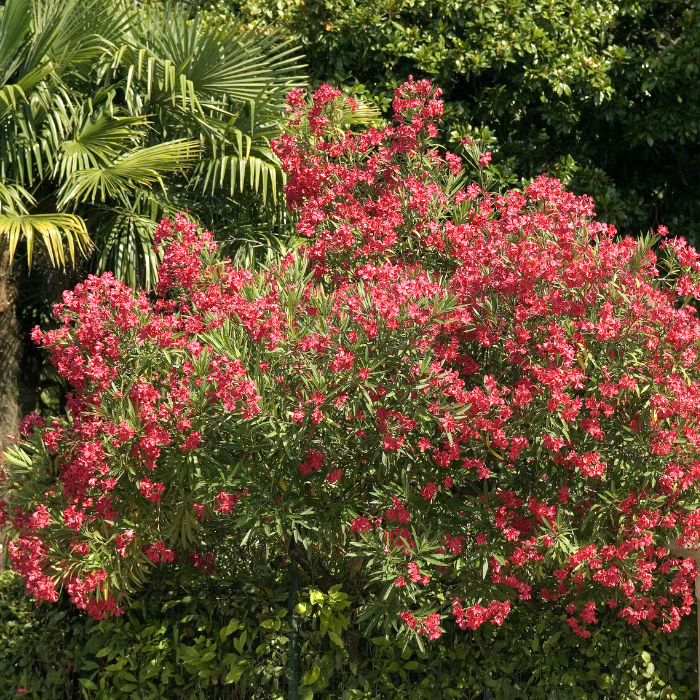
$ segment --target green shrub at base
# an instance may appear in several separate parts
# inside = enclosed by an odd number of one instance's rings
[[[486,624],[474,632],[447,634],[424,650],[394,642],[392,631],[371,630],[369,640],[353,621],[353,603],[359,592],[346,593],[336,588],[324,593],[305,581],[300,585],[293,623],[297,629],[299,698],[370,700],[457,698],[481,700],[490,689],[494,699],[563,700],[572,698],[661,699],[685,700],[697,696],[697,652],[694,616],[685,617],[678,631],[665,635],[630,627],[610,612],[587,640],[571,633],[562,610],[535,603],[517,606],[499,630]],[[231,590],[198,584],[196,588],[155,581],[151,591],[134,602],[126,616],[97,622],[68,604],[35,606],[24,594],[24,582],[12,571],[0,575],[0,700],[23,698],[37,700],[97,700],[286,699],[291,678],[288,578],[284,569],[264,589]]]

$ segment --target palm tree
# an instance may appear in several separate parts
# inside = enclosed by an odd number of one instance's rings
[[[304,83],[298,51],[280,33],[263,27],[246,29],[234,24],[216,29],[178,3],[132,4],[124,0],[7,0],[0,10],[0,437],[13,430],[19,414],[15,395],[20,343],[10,265],[18,251],[30,267],[37,254],[58,267],[92,252],[92,265],[98,272],[109,268],[130,285],[153,285],[158,256],[152,247],[154,226],[161,217],[186,208],[206,226],[214,225],[226,238],[257,241],[276,234],[282,246],[284,221],[278,195],[282,175],[268,142],[277,132],[285,93]]]

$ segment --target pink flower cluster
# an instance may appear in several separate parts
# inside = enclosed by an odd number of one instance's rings
[[[438,92],[426,81],[410,82],[396,91],[396,126],[330,137],[325,125],[311,144],[292,129],[273,145],[289,176],[286,200],[299,217],[298,231],[310,238],[307,253],[317,279],[354,323],[355,334],[371,348],[381,338],[412,340],[417,357],[402,348],[407,366],[389,370],[369,389],[381,450],[411,462],[422,504],[395,497],[383,517],[400,525],[395,529],[373,525],[376,509],[354,518],[349,531],[409,555],[414,538],[402,524],[428,522],[427,509],[437,509],[452,524],[446,542],[458,534],[460,546],[446,550],[458,555],[497,540],[507,553],[504,563],[491,559],[490,584],[527,600],[536,587],[547,600],[606,594],[601,589],[615,587],[626,601],[618,613],[636,625],[641,619],[668,631],[689,608],[695,564],[667,557],[669,536],[688,546],[700,542],[700,517],[680,505],[700,474],[695,452],[700,442],[700,366],[696,349],[700,326],[688,298],[699,294],[700,256],[681,239],[666,240],[684,271],[675,281],[660,284],[653,252],[638,257],[638,243],[630,238],[615,240],[615,228],[593,221],[593,200],[565,192],[558,181],[542,176],[522,192],[491,195],[474,184],[451,194],[445,188],[448,174],[461,173],[461,159],[449,153],[442,157],[428,145],[442,110]],[[582,540],[573,554],[564,555],[559,545],[559,522],[580,529],[592,513],[617,525],[601,543]],[[510,607],[495,601],[487,606],[453,607],[459,626],[474,627],[489,619],[501,621]],[[298,97],[289,106],[297,125],[317,112],[319,98],[327,108],[329,91],[324,88],[308,104]],[[552,551],[563,564],[550,574],[553,584],[533,575]],[[473,515],[471,523],[455,519],[448,489],[456,492]],[[581,602],[574,630],[596,622],[594,601]],[[382,396],[402,386],[403,405],[391,406]],[[438,321],[425,302],[442,299],[447,310]],[[357,437],[369,439],[369,424],[355,415]],[[430,415],[437,430],[422,435],[418,421]],[[599,497],[612,481],[620,489],[611,502]],[[474,498],[474,482],[493,484]],[[420,452],[430,456],[428,465],[415,469]],[[492,154],[482,153],[477,165],[488,167]],[[419,623],[408,612],[402,616],[413,630]],[[334,357],[358,352],[350,345]],[[406,588],[406,577],[398,575],[397,588]],[[440,480],[447,491],[441,504]],[[459,303],[450,309],[449,296]]]
[[[51,551],[52,538],[63,530],[72,531],[71,553],[82,559],[92,550],[92,533],[107,529],[114,552],[135,569],[144,563],[128,545],[135,538],[144,543],[139,550],[152,563],[174,561],[175,551],[152,536],[147,516],[141,533],[120,523],[137,512],[148,513],[148,503],[160,508],[168,484],[163,462],[202,448],[208,420],[201,413],[200,401],[246,420],[258,414],[260,397],[240,362],[219,356],[197,339],[197,333],[224,320],[222,309],[217,320],[188,313],[185,302],[168,300],[169,295],[197,295],[206,315],[213,303],[211,287],[202,281],[206,255],[213,249],[211,234],[201,232],[182,215],[173,221],[165,220],[156,229],[156,243],[165,246],[158,290],[162,297],[152,304],[143,293],[137,294],[108,274],[90,278],[65,295],[54,311],[60,328],[44,333],[35,328],[32,338],[50,349],[52,362],[75,390],[68,400],[68,418],[55,419],[48,425],[34,413],[23,420],[20,433],[40,439],[59,469],[59,483],[32,512],[19,508],[12,520],[17,534],[9,550],[14,568],[25,577],[28,592],[40,600],[57,600],[56,584],[63,580],[76,604],[100,618],[120,611],[115,597],[100,594],[105,578],[96,580],[91,569],[73,566],[67,578],[64,563]],[[251,276],[231,270],[216,300],[234,314],[237,307],[260,339],[266,335],[258,316],[265,313],[264,305],[251,308],[239,292]],[[145,359],[160,352],[175,353],[180,361],[139,370],[128,364],[136,351]],[[210,496],[216,510],[228,514],[242,494]],[[206,354],[205,377],[198,375],[194,363],[201,364]],[[120,465],[129,461],[136,479]],[[267,327],[274,336],[274,322]]]

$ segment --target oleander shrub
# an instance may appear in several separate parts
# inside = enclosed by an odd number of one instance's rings
[[[427,81],[409,81],[395,94],[396,125],[354,133],[339,128],[343,113],[356,104],[325,84],[308,99],[300,89],[289,94],[289,127],[273,147],[289,177],[285,196],[309,245],[272,268],[255,273],[218,258],[212,236],[181,216],[162,222],[155,235],[164,252],[155,299],[130,289],[109,275],[88,278],[55,307],[59,329],[33,334],[51,353],[51,361],[74,388],[66,414],[47,423],[34,414],[23,423],[24,437],[6,455],[12,563],[35,599],[56,602],[63,587],[75,604],[97,619],[123,614],[130,599],[162,566],[189,566],[192,577],[223,576],[236,588],[261,584],[267,562],[304,566],[327,589],[347,582],[361,587],[355,618],[369,636],[373,630],[422,645],[451,629],[503,624],[516,601],[537,600],[561,610],[574,633],[588,639],[606,609],[646,633],[674,630],[691,610],[695,562],[669,554],[668,544],[697,545],[700,530],[697,490],[700,398],[696,297],[700,256],[681,239],[664,239],[659,259],[650,247],[668,232],[639,243],[592,219],[592,200],[567,193],[557,181],[541,176],[522,192],[494,193],[487,190],[489,155],[465,141],[466,159],[432,146],[442,110],[441,94]]]

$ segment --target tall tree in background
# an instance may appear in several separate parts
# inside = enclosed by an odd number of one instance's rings
[[[269,146],[269,138],[277,133],[284,95],[301,81],[301,62],[294,47],[277,32],[241,28],[234,23],[215,29],[179,5],[156,3],[136,6],[123,0],[106,3],[96,0],[8,0],[0,10],[0,422],[1,435],[12,432],[19,413],[16,384],[21,343],[10,264],[17,253],[38,269],[64,265],[67,259],[75,263],[92,248],[92,267],[98,271],[111,270],[131,285],[151,287],[158,258],[152,247],[155,221],[186,207],[199,222],[223,232],[224,237],[254,238],[261,225],[272,235],[279,229],[277,196],[282,174]],[[36,273],[29,288],[41,289]],[[42,299],[27,305],[40,308]]]
[[[359,0],[223,0],[197,3],[222,15],[233,10],[253,18],[265,16],[294,30],[307,53],[312,78],[346,86],[373,97],[388,115],[394,89],[410,75],[431,78],[446,91],[444,142],[454,144],[466,135],[479,136],[491,152],[504,184],[523,185],[542,172],[559,177],[573,191],[594,196],[599,217],[634,235],[659,222],[668,225],[672,233],[698,240],[700,229],[696,201],[700,196],[697,174],[700,162],[700,9],[694,0],[553,0],[532,2],[524,0],[380,0],[370,3]]]

